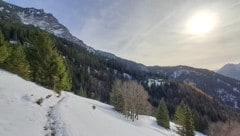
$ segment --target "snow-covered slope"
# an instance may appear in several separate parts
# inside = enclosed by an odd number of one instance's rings
[[[0,108],[1,106],[0,113],[0,136],[44,136],[49,132],[45,131],[43,127],[47,125],[47,112],[49,109],[49,107],[55,105],[60,98],[56,97],[54,92],[41,87],[31,82],[26,81],[15,75],[2,70],[0,70]],[[49,99],[45,99],[41,106],[35,103],[40,97],[44,98],[48,95],[53,95]]]
[[[120,136],[173,136],[177,135],[175,132],[175,124],[171,123],[171,130],[167,130],[157,125],[155,117],[147,116],[140,116],[139,120],[135,122],[132,122],[124,118],[124,116],[114,111],[112,106],[93,100],[80,97],[68,92],[63,92],[61,97],[57,97],[53,91],[43,88],[31,82],[23,80],[24,79],[0,69],[0,108],[1,106],[0,115],[0,136],[14,136],[18,135],[25,136],[49,136],[53,135],[58,136]],[[43,102],[41,106],[35,103],[40,98],[44,98]],[[96,109],[91,108],[94,105]],[[197,133],[198,136],[203,134]]]

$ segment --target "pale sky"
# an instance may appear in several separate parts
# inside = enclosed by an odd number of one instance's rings
[[[227,63],[240,63],[240,0],[6,0],[6,1],[20,6],[40,8],[51,13],[64,25],[69,29],[72,34],[82,40],[88,45],[96,49],[106,51],[114,54],[118,56],[148,65],[170,66],[179,65],[185,65],[202,68],[206,68],[214,70],[222,66]]]

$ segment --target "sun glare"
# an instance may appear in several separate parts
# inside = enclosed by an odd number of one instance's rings
[[[189,34],[196,35],[202,35],[207,33],[214,29],[214,28],[216,24],[216,17],[213,13],[209,12],[200,12],[195,14],[191,17],[190,18],[187,23],[187,31]]]

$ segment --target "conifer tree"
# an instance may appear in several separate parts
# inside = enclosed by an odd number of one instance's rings
[[[110,95],[110,103],[114,106],[117,111],[123,112],[124,108],[123,110],[124,106],[124,102],[123,97],[120,90],[121,85],[121,81],[119,80],[115,80],[113,85],[112,88],[112,93]]]
[[[193,136],[194,134],[194,124],[192,114],[192,112],[188,105],[185,105],[182,101],[181,103],[177,108],[174,118],[175,118],[175,122],[180,125],[177,129],[178,129],[178,133],[182,136]]]
[[[163,127],[168,129],[169,127],[169,114],[167,106],[164,100],[165,99],[161,99],[161,100],[158,107],[157,118],[157,122],[160,126],[164,126]]]
[[[87,93],[83,88],[82,86],[80,89],[79,95],[83,97],[87,97]]]
[[[174,117],[175,122],[180,125],[183,125],[184,124],[185,116],[184,117],[185,111],[185,105],[182,101],[178,107],[177,107]]]
[[[27,56],[30,63],[31,69],[33,71],[32,74],[33,81],[34,81],[42,85],[53,89],[57,92],[59,93],[61,89],[62,90],[70,90],[72,85],[70,73],[68,69],[65,61],[57,51],[55,47],[54,43],[48,33],[42,32],[36,32],[31,39],[33,39],[32,42],[33,47],[32,45],[28,50],[28,52]]]
[[[67,68],[63,58],[55,51],[53,52],[52,61],[50,63],[50,67],[49,71],[51,76],[50,77],[52,78],[49,78],[53,81],[53,85],[52,85],[54,90],[59,91],[62,89],[63,90],[70,90],[71,88],[71,81],[68,69]]]
[[[4,65],[6,67],[13,72],[21,76],[26,79],[28,79],[30,75],[30,67],[28,61],[27,62],[25,52],[21,45],[15,45],[15,47],[13,47],[11,53],[7,59],[5,60]]]
[[[0,64],[4,62],[4,60],[8,57],[10,53],[10,49],[9,49],[7,44],[4,40],[3,34],[0,32]]]
[[[186,115],[185,120],[186,118],[185,123],[185,125],[184,126],[186,130],[186,136],[194,136],[194,124],[193,119],[192,112],[189,106],[187,104],[185,107],[186,112],[185,117]]]

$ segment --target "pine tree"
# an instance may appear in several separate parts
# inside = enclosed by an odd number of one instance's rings
[[[178,133],[182,136],[193,136],[194,134],[194,124],[193,119],[192,112],[188,105],[185,105],[182,101],[181,103],[177,108],[174,118],[175,118],[175,122],[180,125],[177,129],[178,129]]]
[[[87,97],[87,93],[83,88],[82,86],[80,89],[79,95],[83,97]]]
[[[185,117],[186,119],[185,113],[186,115],[185,111],[186,113],[185,106],[185,105],[182,101],[178,107],[177,107],[174,117],[175,122],[179,125],[181,126],[177,127],[179,135],[184,136],[185,136],[186,130],[185,126],[184,128],[185,124],[185,119],[186,121]]]
[[[46,33],[37,31],[31,38],[33,47],[32,45],[28,50],[27,57],[30,63],[32,74],[33,81],[34,81],[46,87],[54,89],[56,92],[60,93],[61,90],[67,90],[67,91],[71,89],[72,82],[69,70],[68,71],[67,65],[65,61],[57,51],[55,48],[55,45],[53,41],[50,36]]]
[[[4,65],[10,70],[15,73],[16,73],[26,79],[28,79],[30,74],[30,67],[28,61],[27,62],[25,52],[21,45],[14,45],[16,46],[12,48],[12,50],[11,55],[6,59]]]
[[[195,130],[200,131],[202,131],[202,126],[201,121],[202,123],[202,118],[196,110],[195,110],[191,113],[193,114],[193,118],[194,126]]]
[[[113,85],[112,88],[112,93],[110,95],[110,103],[114,106],[117,111],[123,112],[124,108],[124,102],[123,97],[120,91],[121,81],[119,80],[115,80]]]
[[[159,125],[164,127],[165,128],[169,129],[169,114],[167,106],[164,100],[165,99],[161,99],[161,100],[158,107],[157,118],[157,122]]]
[[[52,61],[50,63],[49,74],[51,78],[49,78],[53,81],[53,85],[52,85],[54,90],[58,91],[63,90],[70,90],[71,88],[71,80],[68,69],[67,68],[63,58],[57,54],[56,50],[54,53],[53,51]]]
[[[174,117],[175,122],[180,125],[183,125],[184,123],[185,118],[184,114],[185,110],[185,105],[182,101],[178,107],[177,107]]]
[[[185,115],[186,116],[185,119],[185,125],[184,125],[186,132],[186,136],[194,136],[194,124],[193,119],[192,112],[189,106],[187,104],[185,107],[186,112]]]
[[[9,49],[7,44],[4,40],[3,34],[0,32],[0,64],[4,62],[4,60],[8,57],[10,53],[10,49]]]

